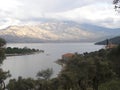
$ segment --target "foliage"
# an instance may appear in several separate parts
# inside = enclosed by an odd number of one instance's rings
[[[5,53],[9,55],[10,54],[31,54],[37,52],[45,52],[43,50],[35,49],[31,49],[26,47],[22,48],[14,47],[15,48],[7,47],[5,51]]]
[[[115,4],[115,8],[116,10],[120,9],[120,0],[113,0],[113,4]]]
[[[49,69],[39,71],[37,74],[37,76],[38,78],[47,80],[50,79],[50,78],[53,73],[53,69],[51,69],[47,68]]]
[[[111,50],[111,52],[109,52],[108,57],[108,58],[111,62],[112,67],[114,71],[117,75],[119,78],[120,76],[120,64],[119,66],[120,62],[120,44],[118,47]]]
[[[4,46],[6,43],[6,41],[4,39],[0,38],[0,64],[2,64],[2,63],[5,58],[5,50]]]
[[[5,56],[5,48],[1,47],[0,48],[0,65],[1,65],[3,61],[6,57]]]
[[[0,38],[0,47],[3,47],[6,43],[6,41],[2,38]]]
[[[109,82],[103,83],[103,84],[99,86],[99,90],[120,90],[120,80],[118,79],[114,79],[116,80],[112,80]]]
[[[67,78],[62,80],[68,80],[63,82],[63,83],[65,82],[66,83],[67,81],[67,85],[65,85],[69,87],[69,89],[68,90],[71,88],[75,89],[74,88],[74,87],[78,89],[85,90],[90,87],[93,87],[94,90],[98,90],[98,86],[103,83],[111,79],[114,75],[114,74],[108,61],[106,56],[108,52],[107,51],[102,49],[102,50],[97,51],[89,53],[79,54],[75,55],[77,56],[75,57],[67,62],[66,63],[66,64],[63,70],[62,69],[60,76],[59,74],[59,78],[63,77],[64,75],[64,78]]]
[[[120,44],[120,36],[118,36],[116,37],[110,38],[109,41],[110,42],[113,44]],[[107,41],[105,40],[103,41],[97,42],[94,44],[101,45],[106,45]]]
[[[5,85],[4,80],[8,77],[10,77],[9,70],[8,72],[2,71],[4,70],[0,68],[0,90],[3,89],[1,90],[5,89]],[[5,58],[5,49],[4,44],[5,46],[6,42],[4,39],[0,38],[0,66]]]
[[[120,46],[116,47],[118,48],[108,49],[101,49],[101,50],[88,53],[87,52],[82,54],[80,54],[76,53],[74,58],[72,58],[64,62],[63,60],[64,65],[63,68],[59,74],[58,77],[54,78],[50,78],[53,72],[53,70],[48,68],[49,69],[39,71],[37,74],[38,79],[36,80],[30,79],[26,79],[20,78],[17,80],[14,79],[9,81],[8,87],[7,85],[8,90],[47,90],[120,90],[120,68],[119,64],[120,62]],[[17,88],[19,89],[16,89]]]
[[[37,76],[40,78],[37,80],[35,80],[31,78],[24,79],[21,77],[18,78],[18,80],[14,79],[12,79],[10,80],[8,86],[7,84],[7,89],[10,90],[58,90],[56,89],[52,89],[56,87],[52,84],[55,82],[55,79],[53,79],[49,80],[53,72],[51,68],[50,70],[49,68],[45,70],[40,70],[42,71],[38,72]]]
[[[10,90],[30,90],[35,89],[35,81],[34,80],[30,78],[26,79],[24,79],[21,77],[19,77],[18,80],[14,79],[12,79],[10,80],[8,86],[7,84],[7,89]]]

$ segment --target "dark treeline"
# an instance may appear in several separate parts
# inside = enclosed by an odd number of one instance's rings
[[[38,73],[37,75],[38,79],[36,80],[29,78],[25,79],[21,77],[18,78],[18,80],[14,79],[10,80],[8,85],[5,87],[9,90],[120,90],[120,51],[120,46],[116,47],[118,48],[108,49],[102,49],[98,51],[87,53],[88,52],[81,54],[76,53],[74,57],[69,60],[62,62],[63,66],[63,68],[59,74],[56,78],[50,78],[53,72],[52,69],[43,70],[39,72]]]
[[[11,48],[12,47],[7,47],[5,50],[6,55],[19,54],[21,55],[26,54],[32,54],[36,52],[44,52],[44,50],[35,49],[31,49],[26,47],[22,48],[15,47]]]
[[[10,74],[9,71],[4,71],[1,67],[0,69],[0,90],[5,90],[5,85],[4,80],[8,78],[9,76],[10,78]],[[4,39],[0,38],[0,67],[2,65],[3,61],[6,57],[5,56],[5,50],[4,45],[5,47],[6,41]]]
[[[113,38],[107,39],[108,41],[109,39],[109,42],[116,45],[120,44],[120,36],[118,36]],[[103,41],[97,42],[94,44],[99,45],[106,45],[106,40]]]

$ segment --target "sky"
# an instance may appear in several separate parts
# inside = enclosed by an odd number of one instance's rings
[[[120,13],[116,12],[114,9],[114,5],[112,4],[113,0],[0,0],[0,29],[4,28],[11,25],[31,24],[39,23],[40,18],[51,18],[61,20],[70,20],[75,21],[81,23],[91,23],[97,25],[106,27],[111,28],[119,28],[120,26]]]

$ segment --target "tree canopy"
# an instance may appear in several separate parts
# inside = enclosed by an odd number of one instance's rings
[[[4,69],[0,68],[0,90],[2,89],[3,90],[5,89],[5,85],[4,80],[8,77],[10,76],[9,72],[10,71],[6,72],[2,70]],[[5,47],[4,47],[6,43],[6,41],[4,39],[0,38],[0,66],[5,58]]]
[[[120,9],[120,0],[113,0],[113,4],[115,5],[115,9],[118,10]]]
[[[53,70],[48,68],[49,69],[39,71],[37,74],[37,77],[43,79],[47,80],[50,79],[51,75],[53,74]]]
[[[66,61],[67,62],[61,62],[65,64],[64,65],[61,71],[58,76],[59,77],[51,78],[50,78],[53,72],[52,69],[47,68],[49,69],[39,71],[37,74],[38,79],[36,80],[28,78],[26,79],[19,77],[18,80],[14,79],[11,79],[8,84],[7,87],[8,90],[43,90],[120,90],[120,71],[119,73],[120,67],[119,65],[120,61],[120,46],[116,47],[118,48],[108,49],[101,49],[101,50],[88,53],[87,52],[82,54],[80,54],[76,53],[74,58],[72,58]]]

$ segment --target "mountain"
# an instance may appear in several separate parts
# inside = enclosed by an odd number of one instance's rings
[[[96,32],[96,31],[101,33],[102,34],[106,35],[107,36],[109,37],[107,38],[112,37],[119,36],[120,34],[120,28],[113,28],[115,29],[111,28],[108,28],[100,26],[89,24],[81,24],[82,28],[81,26],[81,29],[84,29],[88,31]]]
[[[120,36],[119,36],[112,38],[108,39],[110,43],[111,42],[113,44],[120,44]],[[105,40],[103,40],[103,41],[95,43],[95,44],[100,45],[105,45],[107,41]]]
[[[10,26],[4,29],[0,30],[0,37],[5,38],[7,42],[24,43],[24,42],[28,43],[47,42],[89,42],[93,42],[97,41],[101,39],[105,39],[107,37],[116,36],[114,35],[120,34],[120,31],[117,29],[111,29],[98,26],[89,24],[80,24],[76,22],[70,21],[60,21],[54,20],[48,19],[50,20],[44,19],[46,20],[42,19],[40,23],[36,25],[32,25],[16,26]]]

